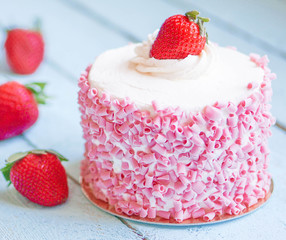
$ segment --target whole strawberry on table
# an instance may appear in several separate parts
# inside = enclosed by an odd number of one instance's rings
[[[6,166],[1,169],[5,179],[9,182],[9,186],[12,183],[17,191],[22,195],[34,203],[44,206],[55,206],[64,203],[68,197],[68,187],[66,171],[60,161],[67,161],[67,159],[60,154],[52,150],[30,150],[32,151],[22,152],[14,154],[8,158]]]
[[[40,83],[40,82],[23,85],[20,83],[13,81],[0,85],[0,141],[21,134],[29,128],[35,123],[38,118],[39,112],[37,104],[44,104],[47,97],[44,92],[44,88],[47,83]]]
[[[13,29],[7,31],[7,37],[5,43],[6,56],[7,62],[13,72],[20,74],[29,74],[34,73],[41,63],[43,59],[44,55],[44,41],[40,29],[38,20],[36,24],[35,30],[29,30],[17,28]]]

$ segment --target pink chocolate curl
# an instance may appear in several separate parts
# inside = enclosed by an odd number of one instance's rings
[[[207,118],[211,120],[216,121],[220,120],[222,118],[222,114],[220,110],[214,107],[210,106],[206,106],[204,110],[204,113]]]
[[[208,213],[203,216],[203,220],[205,221],[209,221],[213,220],[216,214],[214,213],[216,212],[210,212]]]

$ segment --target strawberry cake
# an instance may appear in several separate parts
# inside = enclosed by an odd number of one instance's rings
[[[185,14],[172,16],[165,21],[160,30],[150,35],[147,41],[107,51],[99,56],[94,63],[81,76],[79,82],[79,102],[82,119],[81,123],[85,140],[85,158],[81,164],[81,182],[89,188],[95,198],[108,203],[109,207],[119,214],[146,219],[168,219],[178,223],[188,219],[198,219],[202,221],[212,221],[226,215],[234,216],[245,212],[268,194],[271,182],[271,177],[268,171],[269,153],[267,139],[271,135],[270,126],[274,124],[274,119],[271,115],[269,102],[272,94],[271,81],[276,76],[267,68],[268,59],[254,54],[247,56],[231,48],[225,48],[208,41],[203,25],[208,19],[198,17],[196,10]]]

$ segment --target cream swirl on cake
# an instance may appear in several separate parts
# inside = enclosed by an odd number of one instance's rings
[[[174,81],[179,80],[196,80],[200,76],[209,72],[214,65],[215,62],[218,61],[218,56],[216,52],[216,46],[212,43],[206,44],[205,48],[202,51],[199,55],[190,55],[184,59],[179,60],[175,59],[160,60],[150,57],[150,50],[155,39],[157,38],[158,30],[151,34],[148,35],[148,41],[144,41],[143,43],[138,45],[135,49],[136,56],[130,61],[135,64],[135,69],[139,72],[143,74],[147,74]]]

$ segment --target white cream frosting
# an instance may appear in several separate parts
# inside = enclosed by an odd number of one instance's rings
[[[149,54],[153,43],[156,38],[158,30],[148,36],[148,41],[144,41],[143,43],[138,45],[135,49],[136,56],[130,61],[135,64],[135,69],[139,72],[145,74],[150,74],[153,76],[164,78],[175,81],[184,79],[189,80],[196,80],[200,75],[205,74],[214,66],[214,61],[217,61],[218,56],[216,52],[216,47],[211,43],[206,45],[200,55],[190,55],[184,59],[178,60],[174,59],[162,60],[158,60],[154,58],[150,58]]]
[[[117,98],[122,98],[129,97],[140,108],[149,109],[154,99],[162,108],[171,106],[180,108],[188,112],[201,110],[204,106],[213,104],[216,102],[226,102],[230,101],[236,104],[240,101],[253,93],[256,89],[248,89],[247,86],[250,82],[258,84],[262,82],[264,74],[263,70],[251,61],[249,57],[237,51],[227,48],[220,47],[213,44],[206,45],[202,53],[198,56],[189,56],[182,60],[158,60],[153,58],[149,58],[149,50],[154,39],[154,35],[147,42],[139,44],[131,44],[127,46],[107,51],[100,55],[92,66],[91,70],[88,77],[91,87],[95,87]]]

